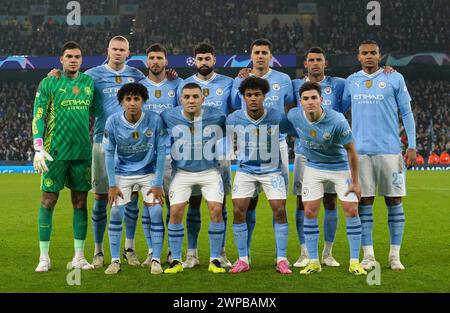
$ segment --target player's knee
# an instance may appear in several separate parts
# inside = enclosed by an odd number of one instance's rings
[[[83,208],[86,206],[87,202],[87,193],[85,192],[72,192],[72,203],[75,208]]]
[[[218,223],[222,221],[223,220],[222,215],[222,206],[220,205],[216,205],[211,208],[210,207],[210,212],[211,220]]]
[[[345,203],[343,203],[343,208],[344,212],[347,217],[354,217],[358,215],[358,207],[357,203],[349,202]]]
[[[325,194],[323,200],[323,202],[325,209],[329,210],[333,210],[336,209],[336,195],[334,194]]]
[[[318,209],[310,206],[305,206],[304,209],[304,213],[305,217],[309,219],[317,217]]]
[[[284,207],[279,207],[275,209],[274,208],[273,213],[275,222],[279,224],[288,222],[287,221],[286,218],[286,211]]]
[[[56,193],[48,193],[44,192],[42,196],[41,205],[45,208],[51,209],[49,208],[54,208],[57,202],[58,196],[58,194]]]
[[[385,197],[385,201],[386,205],[391,206],[393,206],[398,205],[402,203],[402,198],[400,197]]]
[[[240,224],[245,222],[246,218],[246,212],[244,209],[237,206],[234,206],[233,215],[233,220],[235,224]]]
[[[374,199],[374,197],[362,197],[359,203],[361,205],[373,205]]]

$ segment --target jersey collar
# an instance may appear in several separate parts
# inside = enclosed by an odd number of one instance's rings
[[[156,83],[150,79],[149,79],[147,75],[146,80],[152,85],[158,87],[163,86],[161,85],[165,84],[166,81],[167,83],[167,78],[166,78],[162,81],[158,83]]]
[[[266,74],[259,78],[267,79],[268,75],[269,77],[272,72],[272,70],[270,67],[269,70]],[[250,73],[250,76],[257,76],[252,73]]]
[[[198,78],[197,74],[193,75],[194,79],[200,83],[203,84],[208,84],[214,80],[216,78],[217,74],[218,73],[214,72],[210,79],[206,80],[201,80],[203,79]]]
[[[192,120],[188,118],[185,114],[183,107],[181,106],[182,109],[181,112],[183,118],[190,122],[197,122],[201,120],[203,115],[204,111],[202,108],[201,113],[198,117],[194,117],[194,119]]]
[[[117,71],[113,70],[112,68],[107,65],[109,64],[104,64],[105,69],[115,74],[120,74],[124,72],[126,70],[127,66],[125,63],[124,67],[121,69],[123,70]]]
[[[252,118],[247,114],[247,110],[244,110],[245,115],[247,119],[251,121],[252,123],[257,124],[258,124],[266,117],[267,113],[267,109],[264,109],[264,112],[262,116],[257,120],[255,120]]]
[[[325,108],[324,110],[323,108],[323,112],[322,114],[318,120],[314,122],[311,122],[307,117],[305,111],[303,111],[303,115],[305,119],[309,125],[315,125],[319,123],[325,118],[326,114]]]
[[[379,74],[385,70],[382,68],[381,68],[375,72],[371,74],[369,74],[365,72],[362,70],[360,70],[360,74],[362,74],[362,75],[367,77],[371,79],[375,77]]]
[[[322,80],[317,82],[319,84],[320,84],[326,80],[327,78],[326,74]],[[307,75],[304,81],[306,82],[309,82],[310,80],[308,76]]]
[[[133,124],[128,121],[127,120],[125,117],[125,111],[123,115],[122,113],[122,119],[126,124],[127,125],[132,128],[136,129],[139,126],[143,119],[145,115],[145,112],[142,112],[140,119],[135,123]]]

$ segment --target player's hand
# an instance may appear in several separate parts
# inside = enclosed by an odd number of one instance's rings
[[[112,186],[114,187],[110,187],[108,193],[108,203],[111,208],[113,205],[117,205],[117,198],[119,197],[123,199],[124,197],[121,191],[117,186]]]
[[[50,154],[45,151],[45,150],[41,150],[39,151],[35,151],[34,159],[33,163],[34,167],[34,169],[40,173],[44,173],[49,170],[46,164],[46,160],[49,161],[53,161],[53,159],[50,155]]]
[[[417,150],[409,148],[411,149],[407,149],[405,156],[406,160],[406,165],[408,169],[412,167],[412,166],[416,164],[417,154],[416,155],[416,151]]]
[[[392,67],[390,66],[385,66],[383,67],[383,71],[385,74],[389,74],[395,72],[397,71]]]
[[[174,80],[178,78],[178,74],[175,69],[166,69],[165,73],[168,80],[170,81]]]
[[[239,78],[243,78],[244,79],[250,76],[251,70],[250,68],[244,68],[239,71],[238,76]]]
[[[61,71],[58,69],[52,69],[47,75],[47,77],[54,77],[58,79],[61,77]]]
[[[359,183],[353,183],[351,184],[350,184],[348,189],[344,196],[346,196],[350,193],[352,192],[355,193],[358,199],[358,202],[361,198],[361,187]]]
[[[147,195],[153,194],[153,202],[150,202],[150,205],[153,206],[157,204],[159,204],[163,205],[164,203],[164,191],[162,187],[152,187],[147,193]]]

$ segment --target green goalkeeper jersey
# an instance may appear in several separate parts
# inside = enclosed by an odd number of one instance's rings
[[[39,86],[35,97],[32,127],[33,139],[44,139],[44,149],[52,156],[54,160],[68,160],[91,159],[91,146],[89,129],[90,119],[90,114],[94,112],[94,103],[93,99],[94,89],[94,82],[89,76],[80,72],[76,78],[71,79],[64,75],[59,78],[52,77],[48,77],[42,80]]]

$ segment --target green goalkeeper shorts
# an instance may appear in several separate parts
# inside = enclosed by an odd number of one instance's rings
[[[41,190],[45,192],[58,192],[66,187],[75,191],[89,191],[91,188],[91,159],[83,160],[68,160],[48,161],[46,162],[48,169],[41,177]]]

